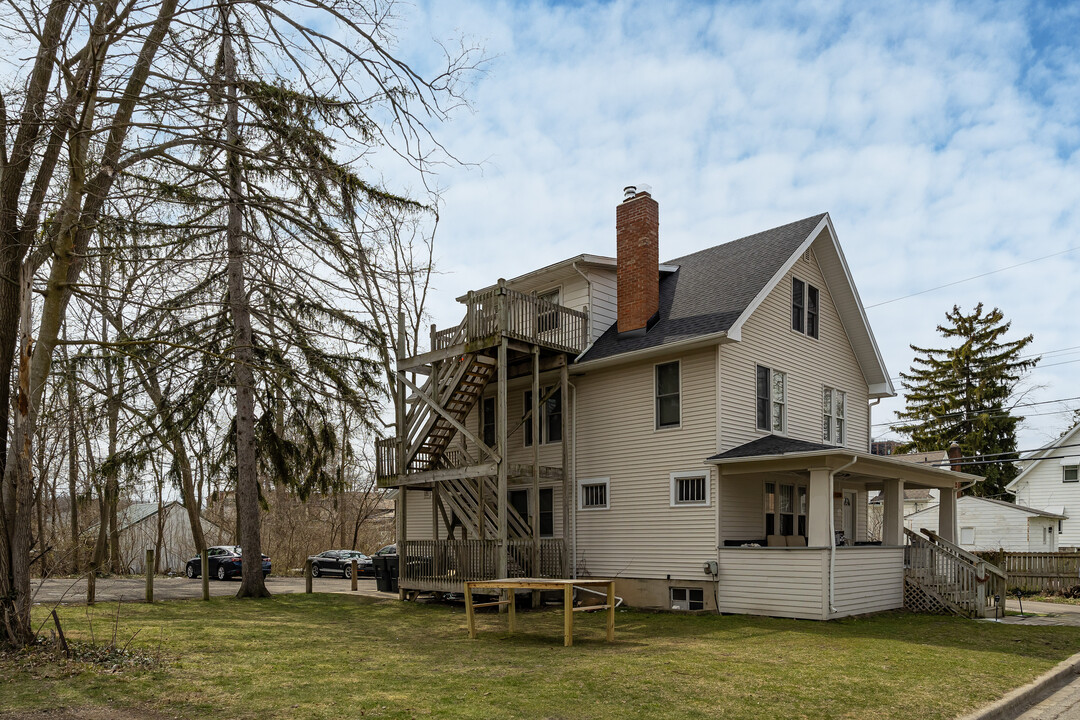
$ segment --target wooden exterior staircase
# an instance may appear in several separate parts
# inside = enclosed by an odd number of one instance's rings
[[[998,611],[996,598],[1004,600],[1006,589],[1006,575],[1000,569],[926,529],[921,529],[922,535],[905,528],[904,533],[908,543],[905,548],[904,606],[912,611],[956,615],[970,618],[993,617]]]

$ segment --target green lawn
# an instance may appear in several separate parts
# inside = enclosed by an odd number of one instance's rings
[[[0,713],[65,706],[82,709],[113,707],[163,713],[169,717],[290,718],[418,717],[481,718],[645,718],[698,717],[739,718],[951,718],[1023,684],[1080,649],[1080,628],[998,625],[951,618],[896,614],[824,623],[731,616],[693,616],[622,611],[617,614],[616,644],[605,644],[603,615],[578,614],[575,647],[562,648],[560,611],[519,614],[519,634],[506,636],[504,615],[480,615],[478,641],[468,640],[462,607],[374,601],[345,595],[292,595],[260,601],[216,600],[121,606],[118,635],[122,642],[139,628],[133,647],[158,648],[170,659],[160,669],[111,672],[92,667],[73,674],[8,658],[0,661]],[[69,637],[88,640],[86,608],[67,607],[59,611]],[[93,608],[95,636],[110,635],[114,603]]]

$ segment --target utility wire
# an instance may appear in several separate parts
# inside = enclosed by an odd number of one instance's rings
[[[864,309],[871,309],[953,286],[1036,262],[1072,252],[1080,248],[1079,246],[1064,250],[1018,263],[1005,267],[983,273],[903,296],[884,301],[870,305],[864,306]]]
[[[945,462],[929,466],[933,467],[937,467],[941,468],[953,466],[995,465],[1021,461],[1023,459],[1018,458],[1014,459],[997,459],[981,461]],[[1038,459],[1042,460],[1059,459],[1068,459],[1078,457],[1075,455],[1065,455],[1061,456],[1048,456]]]
[[[927,420],[933,420],[944,419],[971,414],[979,414],[991,410],[1002,410],[1007,408],[988,407],[984,408],[960,411],[938,415],[923,416],[922,419]],[[1019,403],[1008,408],[1008,410],[1023,407],[1032,407],[1041,405],[1080,400],[1080,396],[1076,396],[1066,398],[1026,403]],[[896,422],[888,422],[874,423],[871,427],[886,426],[890,426],[905,423],[898,421]],[[1071,412],[1071,410],[1064,410],[1060,412]],[[917,422],[917,420],[913,420],[910,422]]]

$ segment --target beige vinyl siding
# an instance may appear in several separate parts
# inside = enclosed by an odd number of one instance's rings
[[[591,342],[600,337],[617,319],[617,298],[616,271],[597,268],[591,268],[588,273],[592,289],[592,307],[590,313]]]
[[[760,540],[765,538],[764,505],[764,486],[767,476],[760,474],[723,477],[720,482],[721,545],[725,540]]]
[[[845,447],[867,451],[868,388],[816,261],[799,258],[793,268],[765,299],[744,325],[740,342],[723,345],[720,350],[722,392],[721,451],[760,438],[768,433],[756,428],[756,366],[761,365],[787,373],[787,425],[784,435],[806,441],[822,443],[822,392],[826,386],[847,392]],[[793,275],[820,290],[819,338],[815,339],[791,330],[791,288]]]
[[[772,616],[823,620],[826,616],[828,561],[828,551],[815,548],[721,548],[718,552],[719,575],[718,580],[719,611],[723,613],[759,614]]]
[[[899,547],[842,547],[836,549],[833,595],[833,606],[837,612],[830,617],[841,617],[897,609],[903,606],[904,549]]]
[[[618,575],[624,577],[706,579],[702,563],[715,558],[716,518],[716,471],[702,462],[715,449],[716,393],[715,350],[711,348],[685,355],[656,358],[656,362],[681,361],[681,426],[655,430],[654,397],[654,362],[642,362],[587,374],[574,379],[577,387],[577,444],[576,477],[579,484],[594,478],[609,478],[609,509],[577,512],[577,555],[579,571],[594,575]],[[670,506],[670,473],[697,470],[710,475],[710,506],[674,507]]]

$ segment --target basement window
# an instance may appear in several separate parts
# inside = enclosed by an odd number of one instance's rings
[[[672,587],[669,589],[670,595],[670,606],[672,610],[704,610],[704,591],[700,588],[682,588]]]

